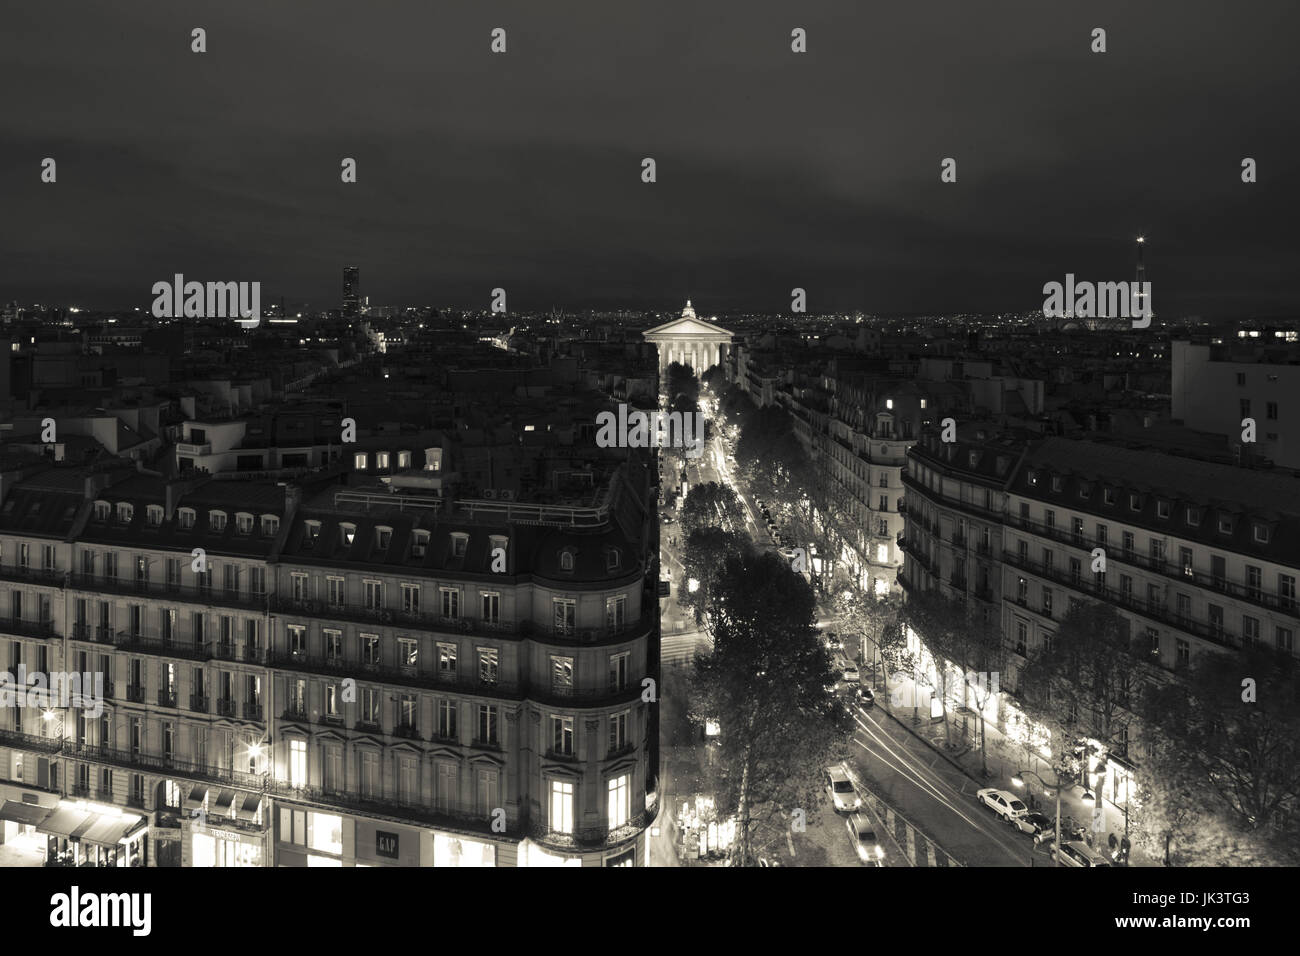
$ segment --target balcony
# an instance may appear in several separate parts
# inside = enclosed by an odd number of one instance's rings
[[[41,569],[11,565],[0,565],[0,580],[27,584],[40,585],[62,588],[65,581],[65,572],[54,569]]]
[[[283,711],[281,719],[292,721],[308,721],[308,716],[305,702],[290,702]]]
[[[398,821],[413,821],[456,832],[515,840],[520,839],[523,834],[518,812],[511,807],[505,807],[507,832],[494,834],[491,828],[492,820],[487,810],[472,804],[455,801],[442,802],[434,806],[393,797],[360,794],[352,790],[345,792],[340,789],[315,786],[294,786],[286,781],[272,781],[268,787],[274,795],[285,799],[349,810]]]
[[[120,631],[114,636],[113,644],[120,649],[132,651],[137,653],[199,661],[205,661],[210,657],[205,646],[191,641],[182,641],[168,637],[159,636],[157,631],[140,628],[134,631]]]
[[[120,750],[114,748],[67,743],[62,749],[62,753],[70,758],[106,763],[131,769],[140,769],[187,777],[193,779],[226,784],[243,789],[259,791],[266,789],[267,777],[262,774],[251,774],[215,766],[167,757]]]
[[[128,684],[126,691],[126,699],[130,702],[143,704],[145,697],[145,687],[141,684]]]
[[[410,724],[402,724],[398,723],[393,729],[392,736],[418,741],[423,739],[417,726]]]
[[[210,455],[212,448],[211,442],[194,443],[190,442],[178,442],[175,447],[178,455],[185,457],[197,457]]]
[[[263,664],[266,660],[266,649],[262,644],[247,645],[225,640],[221,640],[209,645],[210,657],[215,660],[231,661]]]
[[[243,715],[244,719],[254,721],[263,721],[263,708],[260,701],[245,701],[243,705]]]
[[[953,534],[950,539],[953,546],[960,548],[965,549],[967,544],[968,539],[965,535],[957,534]]]
[[[116,633],[109,625],[91,625],[84,622],[74,623],[72,639],[103,644],[114,644],[116,639]]]
[[[189,708],[192,712],[205,714],[209,712],[209,707],[210,701],[208,697],[201,695],[192,695],[189,702],[190,704]]]
[[[353,728],[358,732],[374,734],[378,735],[383,733],[382,726],[378,720],[357,720]]]
[[[18,749],[34,751],[49,754],[57,753],[62,749],[63,743],[62,737],[43,737],[12,730],[0,729],[0,744]]]
[[[0,634],[47,639],[57,637],[51,620],[36,621],[9,617],[0,617]]]
[[[158,691],[158,704],[160,707],[173,708],[177,708],[177,695],[173,692],[162,690]]]
[[[617,828],[599,827],[573,828],[567,831],[556,829],[542,823],[532,823],[529,828],[529,835],[539,843],[549,848],[569,851],[612,846],[632,839],[654,819],[654,811],[646,810],[629,818],[627,823]]]
[[[106,593],[153,596],[179,602],[209,606],[225,606],[262,611],[267,608],[268,596],[265,592],[238,591],[203,585],[183,585],[178,582],[133,579],[117,576],[95,575],[77,572],[70,575],[67,587],[91,594]]]
[[[238,710],[236,702],[232,699],[222,699],[218,698],[215,707],[215,712],[217,716],[235,718]]]

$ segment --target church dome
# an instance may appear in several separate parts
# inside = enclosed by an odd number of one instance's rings
[[[681,314],[681,317],[685,319],[692,319],[696,318],[696,314],[688,299],[686,305]]]

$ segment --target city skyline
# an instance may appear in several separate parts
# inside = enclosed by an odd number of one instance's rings
[[[251,26],[221,7],[187,12],[151,1],[124,14],[90,9],[58,27],[41,7],[19,10],[3,40],[6,69],[24,75],[18,108],[1,137],[0,201],[9,212],[4,300],[78,299],[97,309],[143,306],[152,283],[177,271],[222,281],[260,281],[274,299],[336,301],[340,266],[358,265],[373,301],[478,308],[500,286],[520,308],[646,307],[650,302],[709,301],[715,311],[787,309],[793,287],[807,290],[808,311],[914,314],[1024,311],[1042,302],[1041,285],[1068,272],[1099,282],[1132,279],[1134,236],[1149,236],[1147,266],[1160,314],[1273,315],[1300,313],[1286,270],[1299,249],[1286,212],[1300,199],[1288,168],[1297,134],[1274,119],[1295,98],[1287,42],[1296,14],[1282,9],[1218,24],[1208,3],[1181,4],[1178,17],[1115,5],[1076,10],[848,11],[746,3],[743,17],[701,18],[674,4],[652,18],[625,10],[587,14],[508,5],[490,12],[359,10],[341,2],[277,8]],[[206,53],[191,52],[192,28],[206,29]],[[343,159],[357,160],[356,183],[341,182]],[[656,159],[656,182],[641,182],[643,158]],[[57,160],[56,182],[40,181],[45,157]],[[943,159],[956,159],[956,182],[940,181]],[[1244,158],[1258,163],[1258,182],[1242,182]],[[492,53],[492,29],[506,30],[506,52]],[[1106,29],[1107,52],[1092,52],[1094,28]],[[793,29],[806,30],[806,53],[792,51]],[[59,43],[20,42],[31,34],[59,36]],[[1187,71],[1196,62],[1216,62],[1215,72]]]

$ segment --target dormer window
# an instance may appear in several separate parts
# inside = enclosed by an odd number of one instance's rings
[[[1256,523],[1253,528],[1253,535],[1256,543],[1264,544],[1268,544],[1270,539],[1270,533],[1269,528],[1265,525]]]
[[[390,455],[387,451],[376,452],[376,467],[379,469],[388,469],[390,464]]]
[[[304,522],[304,546],[308,548],[314,547],[319,537],[321,526],[320,520],[309,520]]]
[[[574,569],[574,554],[572,550],[565,549],[560,555],[560,570],[571,573]]]
[[[403,450],[398,452],[398,469],[408,469],[411,467],[412,459],[412,453],[408,450]]]
[[[163,518],[164,510],[162,506],[153,504],[147,506],[146,515],[147,526],[156,528],[161,525]]]
[[[1038,483],[1038,477],[1037,472],[1031,470],[1027,474],[1027,478],[1028,482],[1031,487],[1036,487]]]
[[[383,526],[377,526],[375,530],[376,534],[376,547],[380,550],[387,550],[390,546],[393,532],[391,527]]]
[[[1168,519],[1170,515],[1170,502],[1163,500],[1157,500],[1157,517],[1163,519]]]
[[[1186,521],[1189,526],[1195,527],[1199,527],[1201,520],[1201,512],[1199,508],[1189,507],[1186,510]]]
[[[425,471],[440,472],[442,463],[442,448],[427,448],[425,451]]]
[[[430,531],[418,529],[412,532],[411,545],[411,556],[414,558],[423,558],[426,554],[430,535]]]
[[[189,530],[193,528],[195,523],[196,513],[194,509],[186,507],[177,509],[177,518],[179,527],[183,530]]]
[[[1131,511],[1140,511],[1142,506],[1141,496],[1137,494],[1130,494],[1129,505]]]
[[[340,523],[340,534],[342,543],[345,547],[349,547],[354,543],[356,532],[356,527],[353,523]]]
[[[1080,498],[1085,500],[1090,498],[1091,489],[1090,485],[1086,483],[1080,483],[1078,490],[1078,494]]]
[[[367,463],[368,455],[364,452],[358,452],[354,454],[354,470],[363,471],[367,469]]]
[[[970,451],[968,457],[968,462],[970,467],[974,467],[977,466],[979,457],[978,452],[974,451]]]
[[[1058,493],[1062,491],[1063,485],[1063,479],[1059,476],[1052,476],[1051,483],[1052,491]]]
[[[226,526],[227,516],[224,511],[214,510],[209,511],[209,518],[210,530],[218,532],[223,531]]]
[[[463,558],[467,551],[469,537],[468,534],[458,532],[451,535],[451,544],[452,556],[455,558]]]
[[[1219,533],[1226,534],[1233,534],[1233,520],[1231,516],[1226,516],[1220,516],[1218,523],[1218,527]]]
[[[612,572],[620,569],[621,563],[621,552],[616,548],[611,548],[606,551],[607,565],[607,570]]]
[[[237,513],[236,517],[238,532],[243,535],[247,535],[252,533],[254,522],[253,514],[245,513]]]
[[[1106,505],[1114,505],[1116,500],[1114,488],[1106,488],[1103,492],[1103,500]]]
[[[277,535],[279,526],[279,517],[274,515],[261,515],[262,535],[269,537]]]
[[[133,507],[130,503],[120,502],[117,506],[118,521],[124,524],[129,523],[133,517]]]

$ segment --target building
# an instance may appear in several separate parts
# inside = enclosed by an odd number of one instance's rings
[[[1261,456],[1281,467],[1300,470],[1300,354],[1295,345],[1264,348],[1251,340],[1249,344],[1215,346],[1176,339],[1172,344],[1172,419],[1196,430],[1228,436],[1238,460],[1247,461]],[[1242,444],[1243,419],[1255,419],[1255,445]]]
[[[639,460],[569,448],[536,473],[541,487],[521,500],[394,493],[383,481],[365,474],[310,490],[272,482],[170,481],[136,470],[29,466],[0,474],[0,651],[8,668],[97,674],[104,680],[98,709],[83,696],[67,706],[15,706],[0,712],[0,812],[6,840],[30,840],[41,855],[91,853],[125,866],[324,866],[643,865],[647,859],[646,827],[657,812],[658,718],[654,695],[658,675],[657,532],[648,467]]]
[[[689,299],[679,318],[651,329],[643,333],[644,340],[658,346],[660,375],[674,362],[690,366],[699,375],[711,367],[722,363],[732,342],[731,333],[712,322],[697,318]]]
[[[344,316],[349,318],[359,316],[360,312],[359,269],[355,266],[349,266],[344,268],[343,277],[343,294],[342,311]]]

